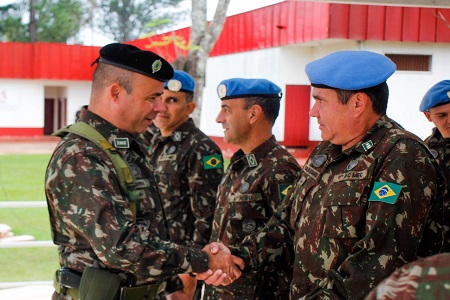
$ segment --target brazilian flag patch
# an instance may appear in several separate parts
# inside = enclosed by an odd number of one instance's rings
[[[373,189],[370,196],[369,201],[379,201],[384,202],[390,204],[394,204],[398,198],[402,188],[402,186],[397,184],[385,182],[375,182],[374,185]]]
[[[291,189],[293,185],[291,184],[281,184],[280,186],[279,184],[280,199],[283,200],[288,193],[290,189]]]
[[[220,155],[218,154],[215,154],[206,156],[203,157],[204,169],[206,170],[211,169],[215,169],[222,168],[223,166],[222,159]]]

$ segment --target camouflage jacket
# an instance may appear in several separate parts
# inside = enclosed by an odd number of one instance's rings
[[[443,138],[441,134],[437,128],[434,128],[432,133],[425,141],[429,148],[433,156],[437,161],[443,172],[446,180],[447,188],[448,190],[450,187],[450,139]],[[446,221],[445,228],[445,238],[444,245],[442,251],[446,252],[450,252],[450,223]],[[450,220],[450,201],[446,201],[444,204],[444,210],[445,214],[444,217],[446,220]]]
[[[136,275],[137,284],[154,281],[181,273],[196,271],[204,271],[208,269],[207,256],[198,249],[189,248],[169,242],[162,206],[154,180],[146,150],[136,138],[118,129],[92,112],[88,112],[83,120],[96,129],[110,142],[129,165],[141,189],[141,194],[137,204],[136,224],[133,224],[133,216],[126,193],[121,189],[118,174],[107,154],[92,142],[73,134],[66,135],[57,146],[47,168],[45,187],[53,239],[58,248],[61,265],[82,272],[86,266],[94,265],[101,268],[112,269]],[[126,146],[117,147],[119,143]]]
[[[438,162],[440,166],[443,171],[447,181],[447,186],[450,186],[450,139],[444,139],[437,128],[433,128],[433,132],[425,141],[425,142],[431,151],[433,155]]]
[[[329,142],[321,142],[313,151],[306,162],[301,176],[262,232],[248,237],[240,248],[233,249],[234,254],[244,258],[249,268],[269,270],[289,259],[290,251],[295,257],[293,279],[291,286],[291,299],[362,299],[384,278],[391,274],[395,269],[422,256],[436,254],[442,245],[443,203],[445,188],[441,183],[443,175],[427,148],[419,138],[403,129],[388,117],[382,116],[359,143],[345,151]]]
[[[442,253],[418,260],[408,264],[398,269],[391,275],[380,283],[374,290],[372,290],[366,300],[386,300],[409,299],[450,299],[450,253]]]
[[[217,199],[218,203],[214,216],[212,241],[219,241],[229,246],[238,245],[246,236],[263,228],[276,209],[299,174],[300,168],[294,157],[277,143],[273,135],[271,138],[246,155],[240,150],[233,155],[224,177],[219,187]],[[281,272],[261,275],[249,274],[240,278],[232,284],[227,286],[218,288],[211,286],[206,286],[205,299],[276,299],[281,297],[288,298],[289,290],[289,283],[291,279],[292,265],[286,264],[286,269]]]
[[[160,195],[163,202],[165,214],[168,223],[170,240],[178,244],[202,248],[210,241],[211,227],[216,201],[217,187],[223,175],[223,160],[221,150],[212,140],[196,127],[192,119],[189,119],[168,137],[162,137],[159,130],[153,133],[150,145],[150,154]]]

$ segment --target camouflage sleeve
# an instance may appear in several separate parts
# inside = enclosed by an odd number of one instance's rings
[[[398,269],[387,278],[378,284],[376,288],[372,290],[366,300],[385,300],[408,299],[450,299],[450,287],[448,284],[450,273],[450,253],[441,253],[443,254],[434,255],[408,264]]]
[[[92,248],[98,258],[106,265],[111,268],[132,272],[139,275],[157,278],[162,278],[179,273],[192,272],[202,272],[208,269],[207,255],[200,250],[180,246],[158,238],[159,234],[151,224],[152,220],[146,220],[140,217],[133,225],[133,215],[119,188],[118,176],[112,166],[105,163],[100,154],[90,150],[89,154],[83,153],[77,153],[70,155],[66,161],[57,160],[56,173],[49,173],[47,187],[54,195],[55,203],[51,204],[63,227],[61,231],[75,241],[78,237],[86,243],[83,247]],[[161,214],[156,213],[156,219]]]
[[[292,266],[294,261],[294,250],[293,245],[294,229],[290,223],[290,213],[292,205],[296,200],[293,193],[297,186],[296,182],[281,203],[264,228],[258,232],[250,235],[244,239],[239,247],[230,247],[231,253],[243,259],[245,263],[244,273],[256,273],[265,272],[269,273],[278,270],[283,265],[288,265]]]
[[[436,171],[425,149],[415,140],[405,139],[397,142],[384,160],[373,163],[374,173],[373,182],[367,186],[360,199],[367,201],[364,235],[359,237],[353,246],[350,255],[342,262],[338,268],[326,271],[326,277],[307,296],[318,297],[332,296],[337,298],[358,299],[364,297],[384,278],[406,263],[415,260],[423,233],[428,214],[436,196]],[[352,222],[356,212],[342,210],[339,217],[336,213],[335,219],[329,218],[325,227],[329,235],[333,231],[342,231],[343,226],[361,226]],[[377,182],[388,183],[389,188],[398,188],[394,202],[375,197]],[[427,245],[432,248],[443,241],[438,237],[433,244]]]
[[[294,184],[299,174],[300,166],[293,161],[287,161],[275,164],[273,169],[269,171],[270,173],[269,179],[265,184],[266,187],[264,195],[266,201],[270,207],[271,215],[275,212],[280,204]]]
[[[199,248],[203,248],[210,240],[212,225],[216,203],[217,188],[223,175],[223,159],[221,151],[218,147],[212,147],[207,143],[202,143],[196,150],[191,153],[189,163],[189,172],[187,175],[189,183],[190,195],[191,193],[190,202],[191,208],[194,219],[194,230],[192,238],[192,246]]]

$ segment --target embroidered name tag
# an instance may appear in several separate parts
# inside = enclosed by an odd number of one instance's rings
[[[129,139],[127,138],[115,138],[114,140],[114,144],[115,148],[129,148]]]
[[[161,155],[158,159],[158,161],[172,161],[177,159],[177,154],[170,154],[168,155]]]
[[[367,174],[367,170],[362,170],[364,171],[356,171],[343,173],[335,176],[333,180],[335,182],[337,182],[347,180],[357,180],[361,179],[366,178]]]

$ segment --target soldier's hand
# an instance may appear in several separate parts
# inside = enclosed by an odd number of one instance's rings
[[[213,243],[205,246],[203,250],[208,255],[210,271],[197,275],[197,279],[203,280],[208,284],[212,284],[216,286],[221,284],[223,285],[227,285],[233,282],[242,275],[241,271],[245,266],[244,261],[237,257],[232,255],[229,249],[224,245],[220,243]]]
[[[196,290],[197,284],[197,278],[193,277],[188,274],[180,274],[178,275],[183,283],[184,288],[182,290],[166,295],[166,299],[169,300],[192,300],[194,296]]]

